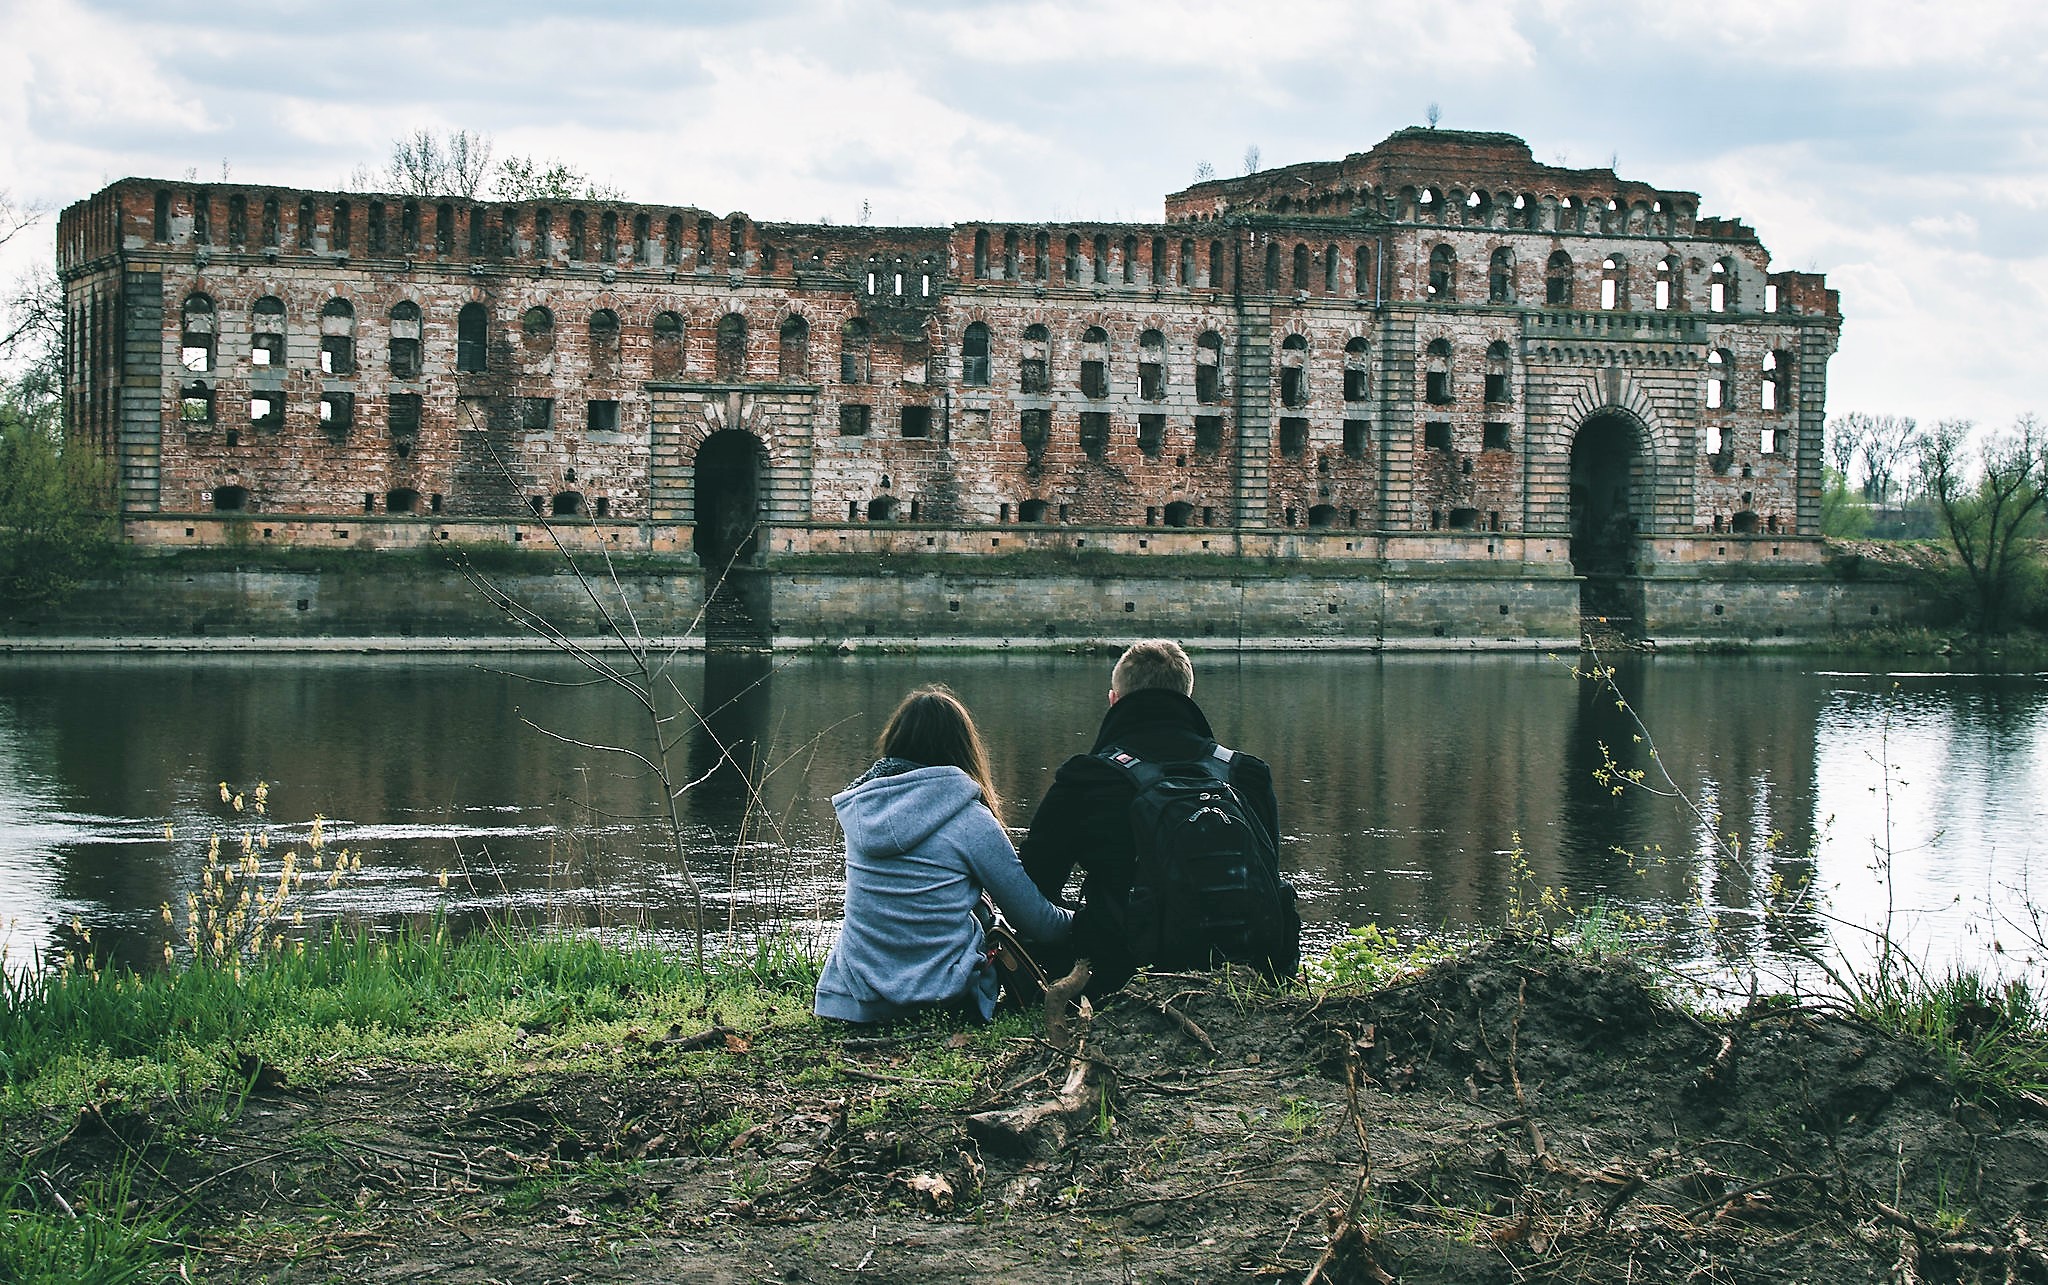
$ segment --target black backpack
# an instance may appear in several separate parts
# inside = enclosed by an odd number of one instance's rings
[[[1228,962],[1250,965],[1274,977],[1292,977],[1298,965],[1300,924],[1293,886],[1279,876],[1277,841],[1229,781],[1229,765],[1236,752],[1219,745],[1200,760],[1155,765],[1113,745],[1096,755],[1124,773],[1137,789],[1129,809],[1136,861],[1125,924],[1130,954],[1137,961],[1170,970],[1204,969]]]

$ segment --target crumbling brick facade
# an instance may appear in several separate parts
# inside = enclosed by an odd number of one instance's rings
[[[903,545],[962,553],[1002,545],[1005,529],[1085,528],[1099,545],[1136,552],[1286,533],[1286,555],[1568,563],[1579,572],[1626,572],[1643,563],[1753,559],[1748,537],[1792,549],[1818,534],[1826,366],[1840,327],[1838,300],[1817,275],[1771,272],[1766,250],[1742,223],[1699,216],[1696,195],[1538,163],[1511,135],[1409,129],[1346,159],[1206,182],[1168,197],[1160,224],[989,224],[887,229],[758,223],[744,214],[592,202],[503,203],[124,179],[64,213],[58,246],[69,316],[66,362],[68,422],[114,457],[134,538],[208,541],[248,515],[383,539],[516,539],[534,515],[578,519],[591,538],[724,559],[839,549],[886,523]]]

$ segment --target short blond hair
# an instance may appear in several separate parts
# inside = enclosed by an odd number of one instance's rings
[[[1118,699],[1140,690],[1161,689],[1175,691],[1184,696],[1192,696],[1194,677],[1191,661],[1181,645],[1170,639],[1148,639],[1136,642],[1126,649],[1115,665],[1112,674],[1111,691]]]

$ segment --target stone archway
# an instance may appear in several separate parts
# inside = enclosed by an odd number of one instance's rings
[[[765,452],[759,439],[744,430],[728,429],[710,434],[700,445],[694,457],[694,518],[693,547],[706,571],[717,576],[735,564],[750,563],[759,546],[760,500]]]
[[[1610,408],[1589,416],[1574,438],[1570,456],[1570,505],[1571,559],[1574,572],[1582,576],[1618,576],[1635,574],[1637,543],[1650,497],[1644,484],[1645,462],[1642,427],[1633,417]]]

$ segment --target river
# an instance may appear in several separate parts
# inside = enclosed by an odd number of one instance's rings
[[[836,922],[840,869],[829,796],[867,764],[878,724],[911,685],[944,680],[965,698],[987,735],[1013,822],[1025,822],[1062,757],[1089,748],[1103,704],[1111,655],[679,657],[668,672],[709,727],[674,724],[687,870],[654,820],[659,794],[629,759],[570,744],[646,744],[635,704],[560,660],[434,656],[19,656],[0,659],[0,938],[16,971],[75,945],[74,919],[114,958],[153,960],[167,937],[157,911],[196,888],[208,833],[249,829],[219,798],[268,782],[271,855],[302,846],[316,812],[331,843],[362,854],[362,869],[333,889],[309,882],[301,902],[313,927],[342,914],[385,925],[443,910],[460,926],[504,916],[685,939],[699,888],[717,931],[827,934]],[[1866,930],[1886,930],[1933,967],[2020,958],[2027,908],[2048,898],[2048,676],[1899,672],[1780,656],[1619,657],[1616,677],[1654,739],[1658,757],[1610,696],[1572,673],[1570,659],[1533,655],[1199,655],[1197,695],[1223,739],[1271,761],[1283,809],[1283,858],[1317,944],[1366,921],[1409,932],[1493,927],[1546,887],[1627,913],[1643,948],[1718,973],[1784,968],[1813,948],[1867,952]],[[1714,826],[1673,799],[1602,784],[1603,744],[1625,768],[1663,765]]]

